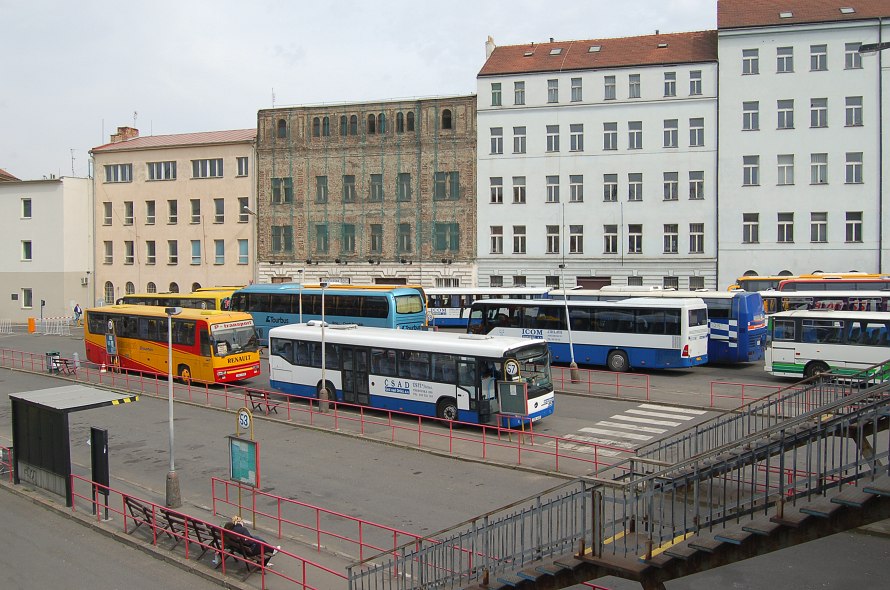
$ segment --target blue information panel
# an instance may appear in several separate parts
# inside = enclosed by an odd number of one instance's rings
[[[256,441],[240,438],[229,435],[230,475],[230,480],[255,487],[259,485],[258,456],[258,445]]]

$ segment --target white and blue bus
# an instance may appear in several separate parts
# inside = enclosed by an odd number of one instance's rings
[[[701,298],[707,306],[709,330],[708,359],[709,363],[743,363],[763,360],[766,341],[766,323],[763,299],[759,293],[742,291],[711,291],[703,290],[689,291],[655,288],[639,288],[615,286],[606,286],[599,290],[574,289],[565,291],[557,290],[550,293],[552,299],[561,300],[565,297],[571,300],[614,301],[636,297],[646,297],[671,299],[686,298]]]
[[[324,293],[324,320],[329,324],[353,324],[366,326],[416,330],[424,329],[427,323],[425,293],[419,287],[394,285],[361,285],[329,284],[323,289],[320,284],[278,283],[250,285],[233,293],[231,306],[233,310],[251,313],[259,341],[267,345],[267,334],[270,328],[322,319],[322,293]]]
[[[430,324],[439,327],[455,327],[465,329],[468,322],[471,305],[476,300],[493,298],[528,299],[542,299],[547,297],[550,287],[443,287],[426,289],[428,312],[430,319]]]
[[[538,420],[554,412],[554,396],[549,353],[546,343],[519,338],[498,337],[427,331],[400,331],[351,325],[333,325],[315,321],[309,323],[274,328],[270,332],[269,362],[271,387],[288,394],[317,399],[324,383],[331,399],[373,408],[479,424],[492,423],[500,417],[503,426],[515,426]]]
[[[603,365],[614,371],[626,371],[631,368],[659,369],[689,367],[705,364],[708,359],[708,322],[707,307],[701,299],[674,299],[636,298],[614,302],[592,301],[525,300],[485,300],[474,302],[467,332],[546,340],[554,362]],[[566,321],[566,312],[571,320],[571,331]]]

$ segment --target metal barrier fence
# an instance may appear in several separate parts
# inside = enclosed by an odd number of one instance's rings
[[[14,478],[13,469],[13,457],[12,455],[13,451],[12,447],[0,446],[0,478],[7,478],[10,483],[12,483]]]
[[[45,318],[38,320],[39,327],[38,330],[44,335],[49,335],[68,336],[72,335],[71,326],[74,321],[72,318],[65,317],[63,318]]]
[[[12,320],[8,319],[0,319],[0,334],[13,334]]]

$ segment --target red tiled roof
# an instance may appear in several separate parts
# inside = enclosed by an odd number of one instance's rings
[[[717,17],[718,29],[726,29],[748,27],[859,20],[890,16],[890,2],[886,0],[718,0],[717,9]],[[852,8],[854,12],[842,13],[840,8]],[[790,17],[782,18],[779,13],[791,13]]]
[[[256,135],[256,129],[234,130],[192,133],[169,135],[161,135],[140,137],[115,143],[111,143],[93,148],[93,152],[103,152],[174,147],[229,143],[250,142],[255,141]]]
[[[541,72],[567,71],[632,66],[717,61],[717,41],[716,30],[618,38],[566,41],[496,47],[479,72],[478,76]],[[600,46],[599,51],[590,51],[591,46]],[[562,49],[559,54],[550,54],[554,49]]]
[[[0,181],[16,181],[21,180],[16,177],[2,169],[0,169]]]

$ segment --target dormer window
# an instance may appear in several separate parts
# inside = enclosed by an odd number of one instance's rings
[[[659,48],[667,48],[668,46],[668,44],[666,43],[660,43],[656,46]]]
[[[852,14],[856,12],[854,8],[850,7],[842,7],[839,9],[842,14]]]
[[[784,11],[786,12],[780,12],[779,15],[780,18],[785,19],[791,18],[793,17],[793,13],[789,11]]]
[[[562,52],[562,48],[554,48],[550,50],[550,55],[560,55]]]
[[[598,52],[602,49],[600,45],[593,45],[588,48],[588,53],[591,53]]]

